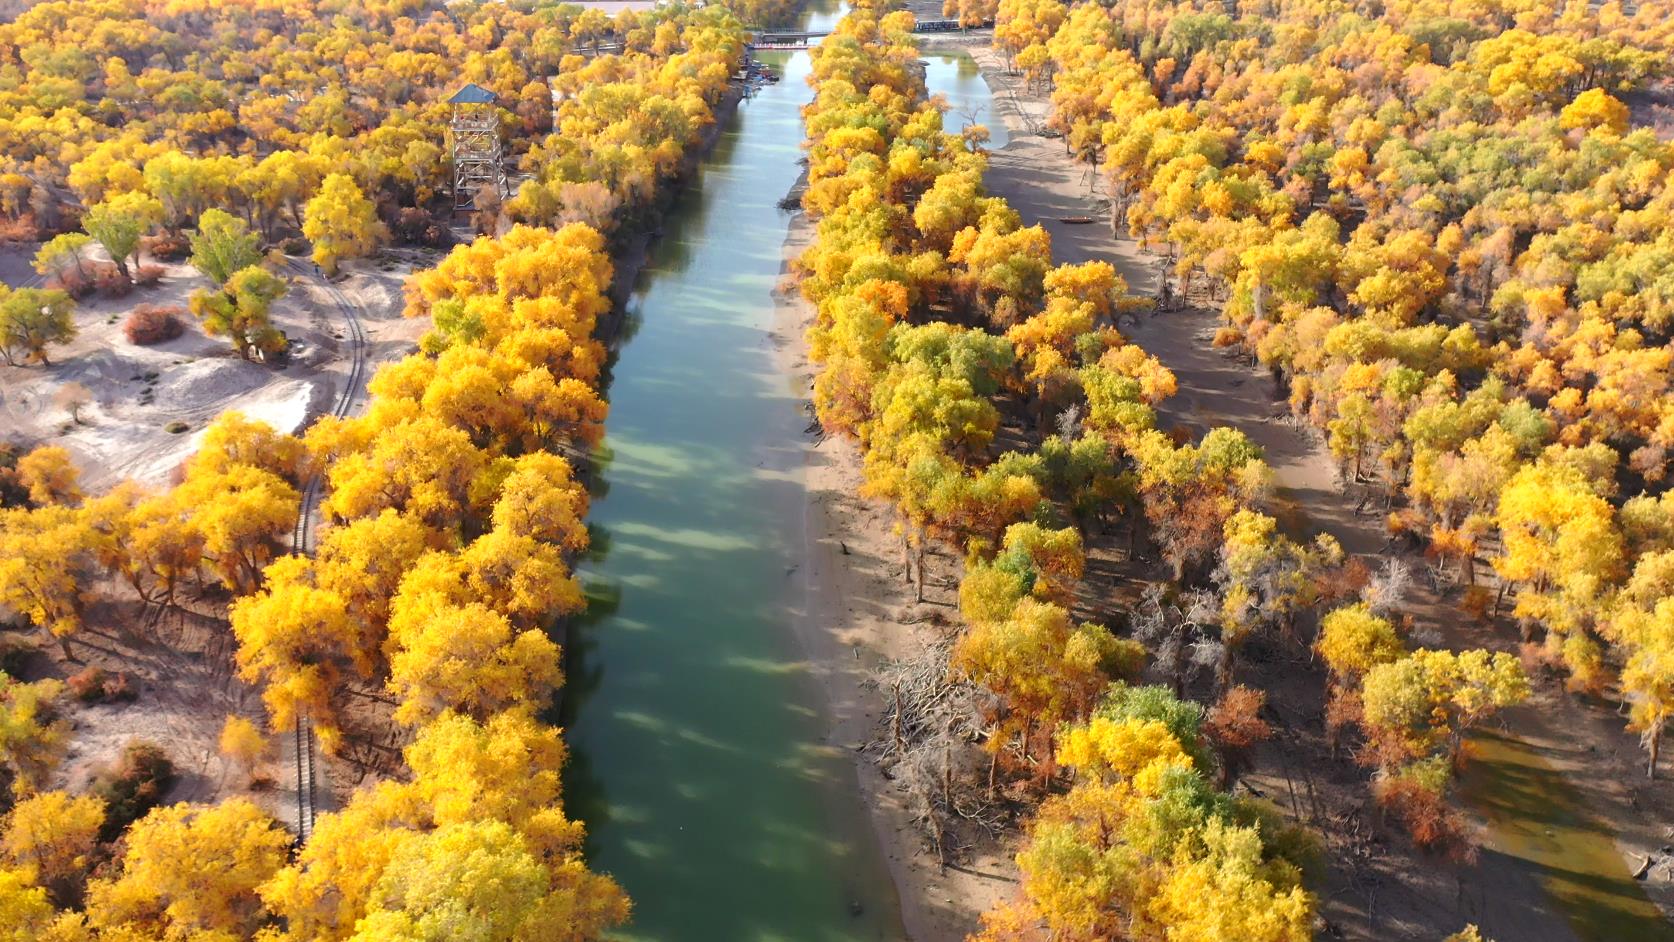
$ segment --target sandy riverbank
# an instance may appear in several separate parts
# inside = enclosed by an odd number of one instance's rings
[[[860,749],[878,737],[887,705],[882,691],[867,684],[884,662],[914,657],[941,633],[935,624],[954,616],[960,562],[939,547],[927,558],[927,602],[918,603],[904,577],[888,505],[860,498],[861,457],[856,443],[836,437],[803,441],[803,563],[797,574],[795,626],[828,706],[828,742],[851,757],[862,799],[899,894],[903,921],[908,937],[916,942],[954,942],[979,928],[981,914],[1014,889],[1016,876],[1010,849],[994,846],[976,849],[944,872],[912,819],[903,794]],[[814,371],[803,339],[815,312],[787,277],[775,293],[774,335],[781,369],[800,399],[810,399]],[[809,244],[813,227],[800,211],[792,218],[783,250],[784,271]]]

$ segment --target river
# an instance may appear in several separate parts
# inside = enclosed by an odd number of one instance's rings
[[[594,604],[572,633],[564,712],[572,754],[566,775],[567,807],[590,828],[587,851],[592,866],[617,878],[635,902],[635,917],[621,939],[823,942],[901,938],[899,904],[861,801],[850,756],[823,744],[824,706],[791,630],[791,596],[802,547],[802,454],[808,443],[801,397],[781,373],[769,332],[789,216],[776,205],[800,175],[801,105],[811,98],[806,52],[769,56],[784,78],[741,105],[673,208],[630,297],[625,332],[609,389],[611,408],[591,518],[597,546],[580,568]],[[968,57],[930,56],[928,81],[965,112],[986,110],[987,89]],[[806,13],[805,29],[828,29],[837,12]]]

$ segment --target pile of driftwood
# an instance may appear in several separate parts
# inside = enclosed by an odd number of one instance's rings
[[[1004,827],[1007,813],[993,797],[985,783],[989,761],[979,744],[987,737],[980,719],[987,695],[971,684],[955,678],[949,668],[952,638],[932,640],[917,657],[886,664],[871,682],[885,695],[886,706],[875,737],[864,750],[906,795],[913,817],[943,869],[984,839],[993,837]]]

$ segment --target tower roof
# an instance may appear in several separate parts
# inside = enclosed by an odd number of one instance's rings
[[[497,101],[497,96],[493,92],[474,83],[467,83],[448,99],[448,104],[488,104]]]

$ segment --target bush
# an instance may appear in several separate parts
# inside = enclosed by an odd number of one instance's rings
[[[83,274],[74,268],[70,268],[53,276],[47,280],[47,287],[56,287],[77,299],[83,298],[92,292],[95,286],[92,277]]]
[[[165,269],[161,266],[155,265],[139,265],[134,272],[134,280],[137,285],[148,287],[158,284],[165,273]]]
[[[233,762],[251,777],[262,762],[268,750],[268,742],[256,725],[246,718],[234,715],[226,718],[219,739],[219,750],[222,756]]]
[[[187,422],[176,420],[168,423],[163,429],[170,434],[179,434],[187,431],[190,427]]]
[[[140,740],[133,740],[126,745],[119,763],[98,776],[92,786],[93,793],[107,802],[108,809],[106,822],[101,831],[101,840],[114,840],[131,824],[160,803],[163,794],[176,778],[172,762],[164,751],[155,744]]]
[[[443,247],[451,242],[451,236],[445,228],[439,224],[432,215],[424,210],[414,207],[400,209],[391,227],[395,239],[401,243],[420,245],[431,247]]]
[[[152,305],[140,305],[130,313],[124,325],[124,332],[129,342],[138,345],[151,345],[174,339],[182,334],[184,309],[177,307],[164,307]]]
[[[41,236],[38,227],[32,215],[25,214],[15,219],[0,217],[0,244],[18,244],[38,240]]]
[[[141,240],[144,250],[154,258],[171,261],[177,261],[186,258],[190,251],[189,239],[183,234],[164,233]]]
[[[1456,862],[1473,864],[1479,851],[1478,830],[1462,815],[1448,806],[1444,797],[1452,774],[1445,758],[1436,758],[1415,762],[1404,768],[1383,775],[1374,782],[1374,792],[1379,804],[1389,816],[1402,825],[1420,848],[1439,853]]]
[[[84,703],[131,702],[137,695],[125,674],[105,670],[98,667],[87,667],[68,678],[67,685],[77,700]]]
[[[12,443],[0,442],[0,508],[25,506],[28,499],[28,490],[18,481],[15,471],[17,460],[22,456],[22,449]]]
[[[96,290],[106,297],[117,298],[126,296],[132,290],[132,283],[124,278],[113,263],[96,263],[90,267],[93,284]]]
[[[302,256],[308,254],[311,250],[311,244],[306,238],[299,236],[291,236],[278,243],[282,253],[288,256]]]

